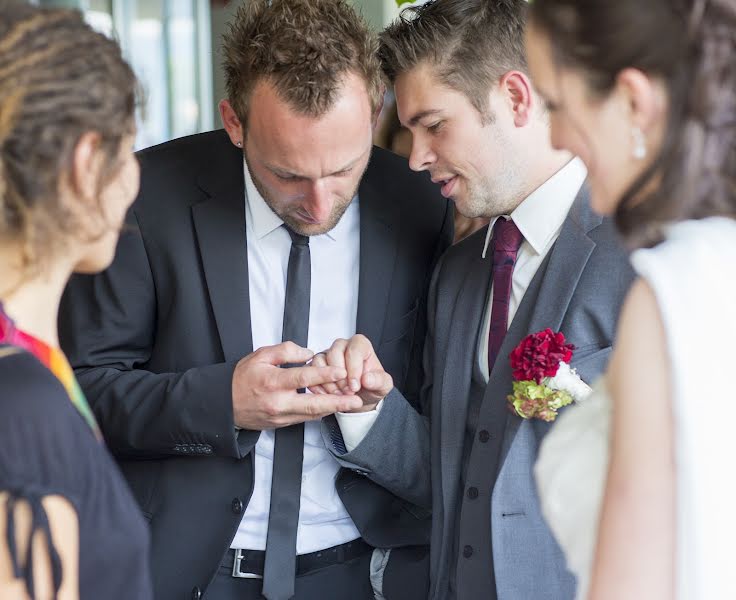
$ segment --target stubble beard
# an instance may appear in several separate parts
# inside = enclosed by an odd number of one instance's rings
[[[468,181],[466,201],[456,205],[460,213],[467,218],[492,218],[502,215],[508,215],[518,206],[519,202],[517,198],[518,194],[514,193],[513,179],[510,172],[495,181],[485,178],[475,182]]]
[[[363,176],[367,167],[367,163],[354,188],[349,197],[341,197],[333,206],[330,216],[326,222],[317,224],[306,223],[293,215],[291,210],[280,212],[277,208],[277,203],[254,172],[244,151],[244,157],[248,167],[254,186],[274,214],[278,217],[293,231],[301,235],[308,236],[322,235],[334,229],[356,196]]]

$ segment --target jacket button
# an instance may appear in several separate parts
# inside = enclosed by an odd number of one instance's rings
[[[237,514],[241,514],[243,511],[243,505],[242,501],[238,498],[237,497],[232,500],[231,507],[233,513]]]
[[[191,595],[191,599],[194,600],[201,600],[202,596],[202,592],[200,588],[195,586],[192,590]]]
[[[486,430],[482,430],[478,432],[478,437],[481,443],[486,443],[490,440],[490,435],[488,431]]]
[[[475,487],[470,487],[467,491],[467,495],[469,499],[475,499],[478,497],[479,493],[477,488]]]
[[[470,558],[473,554],[473,550],[472,546],[468,545],[465,545],[463,549],[463,556],[466,558]]]

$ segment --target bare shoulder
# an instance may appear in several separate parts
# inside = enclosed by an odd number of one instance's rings
[[[634,283],[630,289],[622,307],[616,338],[615,352],[611,364],[611,372],[613,376],[620,372],[638,368],[636,363],[645,358],[643,367],[653,359],[663,358],[666,353],[666,343],[665,332],[660,312],[654,292],[648,283],[639,277]]]
[[[614,352],[610,364],[609,383],[615,406],[622,416],[628,412],[627,407],[636,412],[636,421],[644,425],[647,421],[646,415],[650,414],[652,419],[661,418],[663,414],[669,412],[669,363],[667,350],[666,335],[656,297],[651,287],[645,280],[640,278],[632,286],[624,303],[618,327]]]

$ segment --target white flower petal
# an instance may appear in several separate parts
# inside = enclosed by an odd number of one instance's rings
[[[591,388],[580,378],[575,369],[570,368],[569,364],[565,362],[561,362],[559,366],[557,374],[551,378],[545,378],[544,383],[548,386],[555,390],[568,392],[573,398],[575,402],[579,402],[584,401],[591,392]]]

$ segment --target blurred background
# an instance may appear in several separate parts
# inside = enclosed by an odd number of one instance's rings
[[[225,95],[224,80],[221,67],[221,38],[228,21],[243,0],[30,0],[33,4],[79,8],[93,27],[118,41],[142,84],[145,94],[145,110],[139,119],[136,147],[140,149],[176,138],[221,127],[217,104]],[[375,135],[375,143],[407,157],[411,149],[411,134],[399,124],[392,93],[389,89]],[[380,30],[397,17],[400,11],[395,0],[350,0],[376,30]],[[484,225],[487,221],[466,219],[456,213],[456,241]],[[402,7],[421,4],[426,0],[417,0]]]
[[[175,138],[220,127],[217,104],[225,93],[221,67],[220,40],[228,20],[242,0],[31,0],[33,4],[80,8],[89,23],[98,30],[117,39],[143,85],[146,95],[146,110],[139,124],[137,147],[142,148]],[[397,16],[399,11],[394,0],[352,0],[373,26],[380,29]]]

